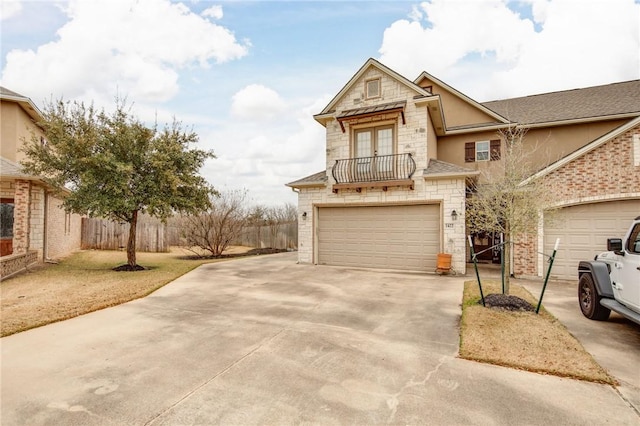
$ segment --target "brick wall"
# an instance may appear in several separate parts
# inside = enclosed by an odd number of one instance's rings
[[[544,180],[560,204],[566,200],[579,200],[607,195],[637,192],[640,190],[640,165],[634,165],[634,146],[633,141],[634,135],[640,135],[640,125],[630,130],[545,176]]]
[[[34,251],[39,259],[61,257],[79,249],[81,244],[81,216],[74,214],[67,215],[60,207],[63,201],[47,193],[45,188],[32,181],[24,180],[6,181],[0,182],[0,194],[2,198],[14,198],[14,226],[13,249],[14,253],[24,253],[28,250]]]
[[[29,210],[31,202],[30,200],[31,192],[31,182],[23,180],[15,180],[14,207],[14,212],[13,247],[14,253],[25,253],[29,247],[30,225],[30,219]]]
[[[640,126],[636,126],[619,136],[603,144],[591,151],[581,156],[543,177],[543,181],[552,194],[557,206],[581,204],[602,200],[623,198],[627,195],[640,193],[640,164],[634,160],[640,155],[640,147],[635,143],[640,137]],[[542,241],[541,236],[522,236],[517,241],[523,243],[514,248],[514,274],[519,275],[539,276],[546,272],[539,267],[546,263],[537,261],[538,257],[539,245]]]
[[[29,230],[30,234],[29,241],[29,249],[37,251],[39,259],[43,259],[44,245],[45,219],[45,189],[41,186],[32,183],[31,188],[30,217],[30,223]]]
[[[48,259],[54,259],[62,257],[69,254],[74,251],[80,249],[81,245],[82,227],[82,217],[76,214],[66,213],[62,207],[62,200],[50,194],[49,193],[47,201],[46,253],[45,254]]]

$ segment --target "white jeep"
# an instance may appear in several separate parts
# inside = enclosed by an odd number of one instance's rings
[[[612,310],[634,322],[640,325],[640,215],[632,223],[624,238],[608,238],[607,243],[607,251],[597,255],[593,261],[580,261],[578,271],[579,278],[578,291],[578,297],[581,310],[585,317],[594,320],[607,320]]]

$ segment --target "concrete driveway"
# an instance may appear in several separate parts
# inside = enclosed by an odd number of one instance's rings
[[[535,424],[640,424],[637,412],[611,387],[496,367],[457,359],[459,308],[464,278],[317,266],[295,265],[295,254],[280,254],[202,266],[144,299],[0,339],[2,354],[1,425],[93,425],[284,424],[473,424],[492,425]]]
[[[543,303],[546,309],[562,322],[572,334],[594,358],[597,362],[619,381],[618,390],[640,414],[640,326],[613,312],[608,321],[593,321],[584,317],[579,307],[577,292],[577,282],[561,282],[550,282],[546,288]],[[515,280],[538,298],[542,288],[542,282],[535,281]]]

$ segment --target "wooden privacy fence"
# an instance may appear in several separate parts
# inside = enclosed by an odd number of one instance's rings
[[[95,218],[82,218],[82,232],[81,249],[88,249],[113,250],[126,250],[129,232],[129,223],[121,223]],[[169,245],[166,236],[166,225],[159,221],[151,220],[146,218],[138,221],[136,229],[136,250],[142,252],[169,252]]]
[[[242,233],[232,245],[241,245],[258,248],[297,249],[298,239],[298,225],[296,221],[287,223],[245,227]],[[129,231],[129,224],[116,222],[95,218],[82,218],[82,238],[81,249],[118,250],[126,250]],[[136,250],[142,252],[168,252],[170,246],[180,246],[182,229],[178,221],[169,220],[167,224],[153,218],[143,217],[138,220],[136,236]]]
[[[234,244],[258,248],[297,249],[298,239],[298,226],[297,222],[290,222],[275,225],[253,226],[248,226],[244,228],[242,233],[238,239]]]

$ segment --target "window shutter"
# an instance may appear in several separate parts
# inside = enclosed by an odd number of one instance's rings
[[[465,143],[465,162],[474,162],[475,160],[475,142],[469,142]]]
[[[490,143],[490,160],[492,161],[499,160],[501,156],[501,152],[500,149],[501,145],[501,141],[499,140],[491,140]]]

